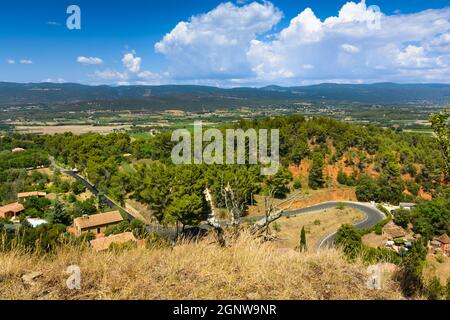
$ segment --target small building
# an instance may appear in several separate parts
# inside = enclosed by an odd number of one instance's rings
[[[403,209],[410,210],[416,207],[416,204],[414,203],[410,203],[400,202],[399,205],[400,209]]]
[[[122,233],[105,237],[95,239],[90,241],[90,243],[94,250],[98,252],[101,251],[107,250],[110,246],[110,245],[114,243],[121,244],[129,242],[133,242],[137,244],[138,246],[139,242],[139,241],[135,238],[132,232],[124,232],[126,233]]]
[[[15,218],[17,216],[26,209],[24,207],[22,204],[18,203],[13,203],[5,206],[0,207],[0,218],[7,219]]]
[[[18,192],[17,197],[19,201],[23,201],[26,199],[30,197],[35,197],[42,198],[46,197],[46,192],[42,192],[35,191],[31,192],[25,192],[19,193]]]
[[[123,217],[119,211],[113,211],[111,212],[103,213],[87,216],[85,216],[74,219],[74,224],[72,230],[75,234],[75,235],[79,236],[83,233],[87,233],[90,232],[96,235],[100,235],[104,233],[109,226],[115,225],[123,221]]]
[[[16,153],[23,152],[26,150],[23,148],[18,147],[11,150],[13,151],[11,152]]]
[[[391,221],[385,225],[382,230],[382,235],[385,239],[392,240],[401,238],[406,236],[406,231],[401,227],[396,225]]]
[[[433,248],[440,249],[445,253],[449,251],[450,251],[450,237],[445,233],[439,237],[433,239],[430,243]]]

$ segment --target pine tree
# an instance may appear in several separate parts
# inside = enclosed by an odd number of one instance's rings
[[[52,214],[52,222],[53,224],[57,224],[70,225],[71,221],[71,219],[64,206],[59,200],[55,200],[54,206]]]
[[[324,187],[325,183],[325,180],[323,176],[324,160],[324,156],[320,153],[314,153],[313,156],[313,162],[309,171],[309,187],[315,190]]]

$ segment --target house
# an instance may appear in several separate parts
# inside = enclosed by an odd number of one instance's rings
[[[17,153],[25,151],[25,149],[23,148],[18,147],[13,149],[12,150],[13,153]]]
[[[450,237],[445,233],[439,237],[433,239],[430,243],[432,247],[436,249],[440,249],[445,253],[449,251],[450,251]]]
[[[42,192],[34,191],[32,192],[25,192],[19,193],[18,192],[17,197],[19,201],[24,201],[26,198],[33,197],[43,198],[46,197],[46,192]]]
[[[406,236],[406,231],[401,227],[396,225],[391,221],[385,225],[382,230],[382,234],[383,238],[390,240],[401,238]]]
[[[129,242],[133,242],[137,244],[137,245],[142,244],[142,241],[138,241],[134,236],[132,232],[124,232],[126,233],[122,233],[92,240],[91,239],[90,243],[94,250],[98,252],[100,251],[107,250],[110,246],[110,245],[114,243],[121,244]]]
[[[100,235],[104,233],[108,227],[119,223],[123,221],[123,217],[119,211],[111,211],[113,212],[102,213],[88,216],[84,216],[79,218],[74,219],[73,229],[72,227],[71,231],[75,233],[75,235],[79,236],[83,233],[87,233],[90,232],[96,235]]]
[[[416,207],[416,204],[414,203],[408,203],[403,202],[399,203],[400,210],[401,209],[403,209],[410,210]]]
[[[24,206],[22,204],[18,203],[14,203],[1,207],[0,208],[0,218],[7,219],[13,218],[15,217],[25,210]]]

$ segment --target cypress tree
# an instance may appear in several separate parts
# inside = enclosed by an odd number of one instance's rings
[[[301,253],[302,252],[307,251],[306,234],[304,226],[303,226],[301,230],[300,241],[299,249]]]

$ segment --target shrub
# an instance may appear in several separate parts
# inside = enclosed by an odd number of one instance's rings
[[[406,209],[400,209],[394,211],[394,222],[398,225],[404,227],[402,228],[407,228],[411,220],[411,211]]]
[[[433,277],[427,284],[425,290],[426,295],[429,300],[439,300],[444,299],[446,294],[445,292],[446,288],[445,287],[441,285],[440,281],[437,277]]]
[[[275,221],[272,225],[273,230],[277,232],[280,232],[281,230],[281,226],[276,222]]]
[[[341,202],[340,202],[336,204],[336,209],[341,210],[343,210],[345,208],[346,204]]]
[[[302,184],[300,180],[301,179],[296,179],[297,180],[294,180],[293,187],[296,191],[297,190],[302,188]]]

